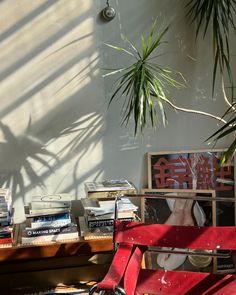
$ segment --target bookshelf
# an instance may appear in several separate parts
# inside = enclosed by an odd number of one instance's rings
[[[0,247],[0,283],[2,292],[12,290],[14,285],[14,289],[41,287],[54,287],[58,284],[62,283],[66,284],[77,283],[80,281],[100,280],[106,273],[109,267],[113,255],[112,251],[113,247],[112,238],[107,237],[98,239],[84,240],[82,236],[73,241],[57,242],[49,242],[45,244],[35,245],[21,245],[20,240],[21,224],[14,224],[14,241],[12,247]]]

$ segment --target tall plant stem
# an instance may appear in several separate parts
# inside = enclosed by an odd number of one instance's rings
[[[231,104],[226,94],[225,90],[224,79],[222,74],[221,76],[221,83],[223,96],[224,100],[229,107],[230,107],[232,111],[236,112],[236,108]]]
[[[183,112],[196,114],[201,115],[212,118],[224,123],[227,123],[227,121],[226,121],[220,117],[214,115],[206,112],[190,109],[182,108],[177,106],[167,99],[165,97],[161,97],[161,99],[167,103],[173,108],[176,110]]]

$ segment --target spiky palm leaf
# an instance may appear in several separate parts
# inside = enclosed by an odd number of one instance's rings
[[[232,94],[233,98],[233,81],[231,68],[230,63],[229,37],[230,29],[231,28],[235,29],[234,19],[236,10],[236,0],[189,0],[186,6],[188,10],[187,14],[191,19],[193,21],[197,21],[196,39],[198,36],[201,28],[203,28],[203,36],[205,37],[206,33],[209,28],[212,28],[213,47],[214,61],[213,76],[212,91],[214,92],[216,78],[217,68],[220,72],[223,75],[225,68],[228,75],[231,84]]]
[[[236,118],[234,109],[236,104],[236,101],[235,104],[234,102],[230,108],[228,108],[228,109],[223,116],[223,117],[230,116],[232,112],[233,115],[232,116],[227,123],[226,123],[209,137],[207,140],[208,141],[213,139],[215,142],[229,135],[234,135],[236,130]],[[234,156],[236,149],[236,137],[234,137],[234,139],[229,147],[223,154],[221,159],[221,163],[222,165],[227,161]]]
[[[122,123],[128,124],[128,123],[132,116],[134,117],[135,135],[140,128],[141,132],[142,132],[150,118],[152,127],[157,126],[158,118],[157,106],[161,114],[161,119],[164,125],[166,122],[166,113],[163,99],[168,100],[167,95],[167,89],[170,87],[180,88],[184,85],[172,77],[178,73],[182,79],[181,74],[168,68],[163,67],[160,65],[153,62],[154,58],[153,53],[157,51],[163,43],[163,39],[169,28],[169,26],[158,32],[156,29],[156,23],[154,21],[147,39],[141,34],[141,50],[139,51],[129,40],[125,38],[125,41],[129,43],[131,50],[107,44],[106,45],[123,53],[128,54],[134,58],[135,62],[129,66],[111,71],[103,77],[121,73],[121,75],[117,81],[117,87],[110,100],[109,105],[118,95],[122,96],[126,96],[122,118]]]

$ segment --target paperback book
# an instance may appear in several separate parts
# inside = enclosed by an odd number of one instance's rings
[[[41,216],[37,216],[30,218],[29,219],[33,222],[35,223],[56,221],[62,220],[66,220],[70,219],[70,213],[68,212],[64,212],[62,213],[56,213],[48,215]]]
[[[13,240],[12,237],[8,237],[4,238],[0,238],[0,243],[1,245],[6,244],[12,244]]]
[[[34,196],[30,204],[30,209],[33,210],[41,209],[58,208],[70,208],[71,204],[71,199],[72,199],[71,195],[67,194],[57,194],[53,195]]]
[[[113,191],[106,191],[86,192],[87,197],[91,199],[97,199],[112,198],[116,198],[117,194],[117,190]],[[127,190],[119,190],[119,195],[128,195],[135,194],[136,192],[136,190],[134,189],[131,189]]]
[[[49,227],[60,227],[69,225],[71,223],[71,219],[66,219],[68,220],[57,220],[45,222],[30,222],[32,223],[28,225],[33,229]]]
[[[49,235],[56,235],[62,233],[64,234],[69,233],[78,232],[76,224],[70,224],[65,226],[51,227],[47,227],[32,229],[34,228],[26,228],[22,233],[22,237],[33,237]]]
[[[31,237],[26,237],[22,236],[22,238],[21,243],[24,245],[29,244],[33,245],[36,244],[40,244],[50,242],[61,242],[70,240],[74,240],[79,238],[78,231],[77,232],[65,233],[61,233],[54,235],[47,235]]]
[[[63,226],[71,223],[71,218],[69,212],[65,212],[67,213],[58,213],[50,215],[41,216],[29,217],[26,220],[26,226],[32,228],[48,227],[53,226],[53,227],[58,226]]]
[[[95,199],[83,198],[85,199],[81,199],[82,207],[83,205],[84,210],[88,215],[95,216],[103,215],[111,213],[114,214],[115,210],[115,201],[114,199],[110,200],[103,200],[103,201]],[[138,207],[131,202],[128,198],[124,197],[117,201],[117,208],[118,214],[122,212],[126,212],[130,213],[138,210]]]
[[[6,230],[8,229],[2,230],[1,228],[0,233],[0,239],[8,238],[12,237],[12,231],[10,230]]]
[[[84,219],[86,220],[86,223],[89,229],[91,229],[103,227],[112,227],[114,224],[114,219],[106,219],[88,220]],[[136,219],[132,218],[121,218],[121,220],[126,221],[133,221]]]
[[[86,182],[85,185],[85,189],[86,193],[93,192],[117,191],[128,190],[136,190],[132,183],[125,179],[120,179],[122,180],[108,180],[100,182]]]
[[[86,240],[97,239],[112,238],[113,234],[113,227],[108,228],[110,227],[102,228],[103,227],[93,229],[89,229],[84,218],[84,217],[80,216],[79,219],[80,235]]]
[[[26,214],[26,217],[42,216],[47,215],[51,215],[55,213],[66,213],[70,211],[70,209],[68,208],[51,208],[45,209],[47,208],[43,208],[39,209],[29,209],[29,214]]]

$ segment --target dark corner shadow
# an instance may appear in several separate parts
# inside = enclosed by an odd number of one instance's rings
[[[29,120],[28,126],[25,132],[21,135],[15,136],[9,127],[1,122],[0,123],[0,128],[3,134],[5,141],[0,142],[0,186],[11,187],[11,191],[13,199],[17,196],[25,197],[26,188],[26,176],[34,186],[45,187],[43,180],[34,167],[34,163],[37,162],[46,168],[50,173],[54,172],[53,168],[54,162],[58,162],[58,157],[46,149],[46,148],[37,138],[32,136],[31,131],[31,120]],[[53,164],[50,164],[51,160]]]

